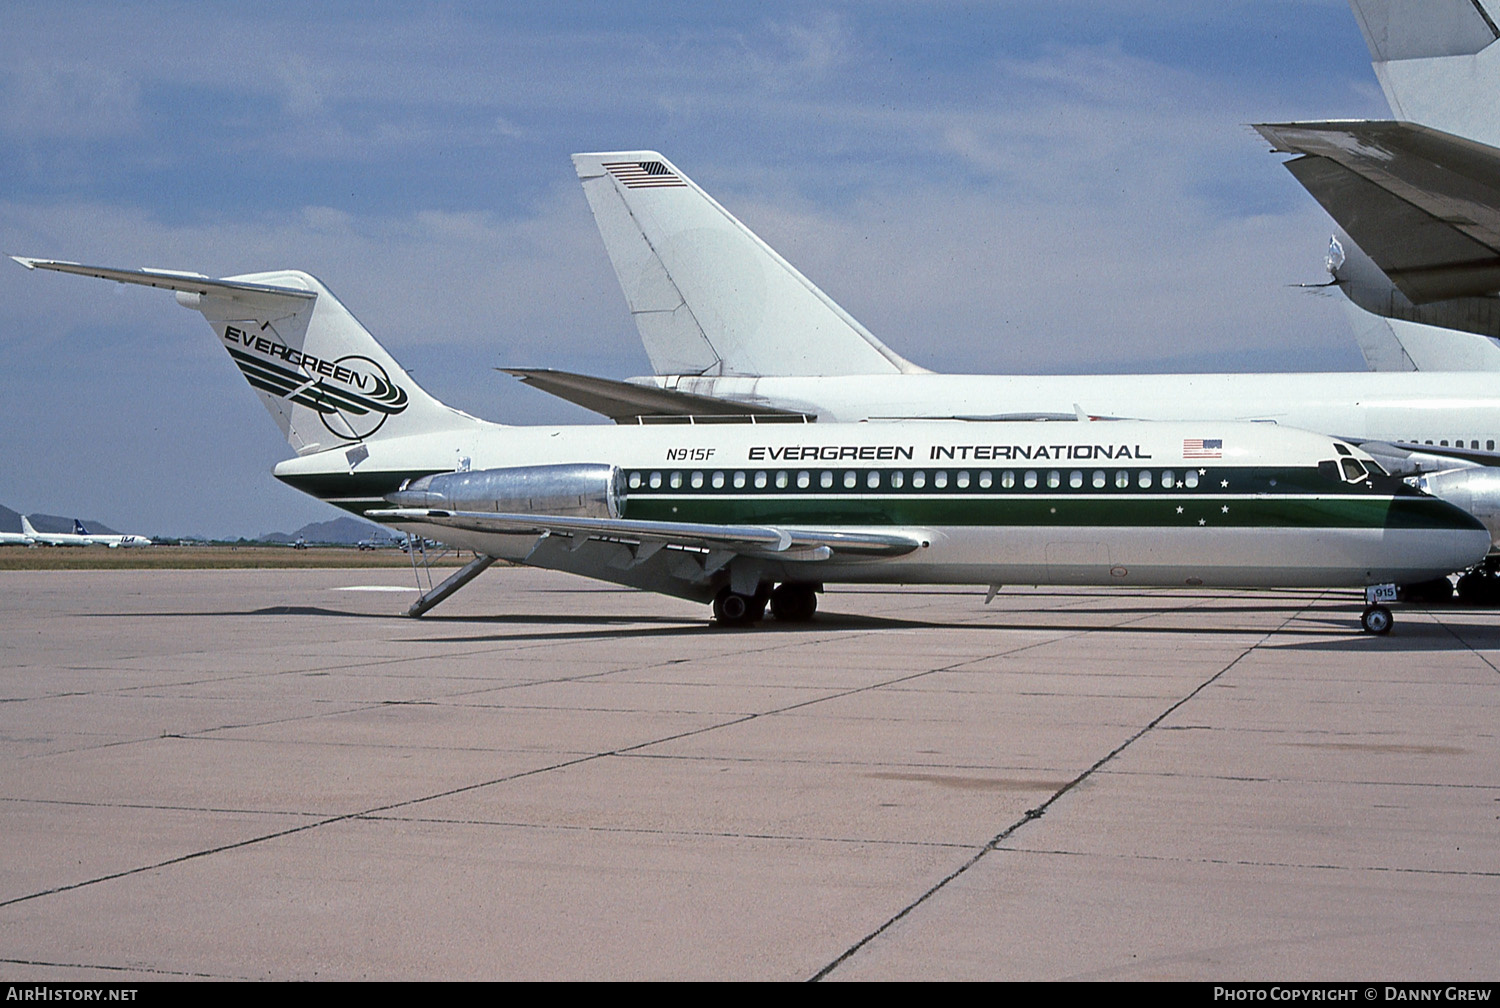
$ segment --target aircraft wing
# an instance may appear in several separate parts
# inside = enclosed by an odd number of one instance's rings
[[[804,414],[770,406],[734,401],[612,379],[596,377],[549,369],[500,368],[523,382],[621,423],[635,423],[641,418],[690,417],[696,418],[753,417],[797,421],[805,419]]]
[[[1299,154],[1285,166],[1351,236],[1405,296],[1417,305],[1466,296],[1478,296],[1500,291],[1500,149],[1409,122],[1385,121],[1337,121],[1255,125],[1256,129],[1280,152]]]
[[[366,517],[386,521],[422,522],[472,531],[498,533],[543,533],[573,537],[603,538],[716,550],[793,560],[823,560],[836,553],[891,558],[909,553],[923,546],[923,539],[914,532],[854,532],[830,529],[774,526],[747,526],[527,514],[394,508],[366,511]]]

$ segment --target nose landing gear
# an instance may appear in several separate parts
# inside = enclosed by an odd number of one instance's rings
[[[1388,634],[1394,622],[1391,610],[1381,603],[1397,601],[1399,588],[1393,584],[1368,585],[1365,590],[1366,608],[1361,617],[1361,627],[1364,632],[1379,635]]]
[[[1361,617],[1361,627],[1365,632],[1377,635],[1383,635],[1389,632],[1393,623],[1393,617],[1391,612],[1386,606],[1376,605],[1365,609]]]

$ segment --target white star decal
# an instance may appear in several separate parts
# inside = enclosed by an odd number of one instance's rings
[[[1206,525],[1206,519],[1199,518],[1198,523],[1201,526]]]
[[[1221,508],[1221,512],[1227,514],[1229,511],[1229,507],[1226,505]]]
[[[1184,512],[1184,508],[1181,506],[1176,507],[1176,513],[1181,514]]]
[[[1230,482],[1226,479],[1221,481],[1221,488],[1227,488]]]

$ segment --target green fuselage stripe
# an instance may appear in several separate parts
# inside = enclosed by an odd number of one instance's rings
[[[1147,498],[1089,497],[1038,493],[957,498],[933,496],[860,497],[830,493],[789,498],[777,496],[696,497],[688,495],[628,496],[624,516],[632,519],[729,524],[876,526],[1032,526],[1130,527],[1455,528],[1454,510],[1438,502],[1388,497],[1296,497],[1234,498],[1167,494]]]

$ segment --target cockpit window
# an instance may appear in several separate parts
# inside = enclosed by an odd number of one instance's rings
[[[1363,465],[1355,459],[1346,457],[1340,460],[1343,475],[1345,480],[1349,482],[1359,482],[1368,478],[1368,474]]]

